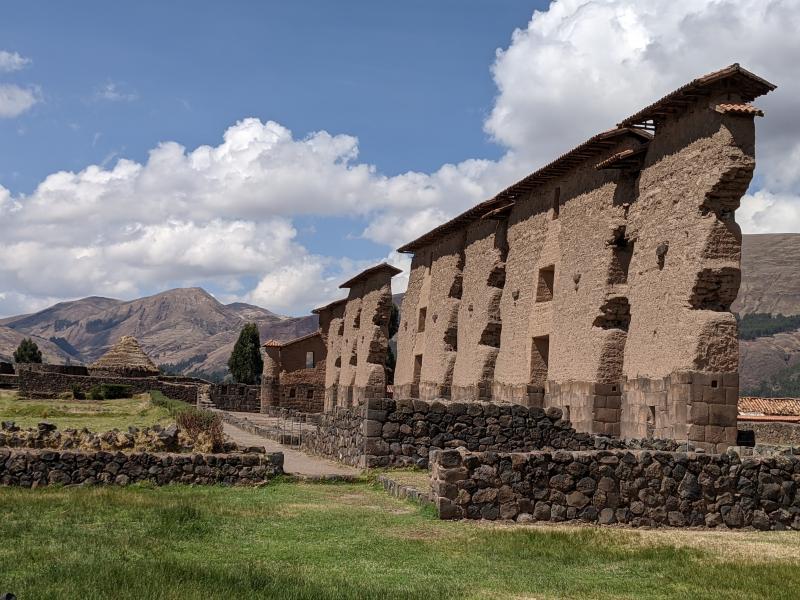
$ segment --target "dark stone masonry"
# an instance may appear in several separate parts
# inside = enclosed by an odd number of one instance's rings
[[[533,521],[580,521],[603,524],[621,523],[636,527],[649,526],[754,528],[764,530],[800,529],[800,457],[788,455],[743,458],[733,452],[714,455],[699,453],[617,450],[569,451],[513,453],[477,452],[443,450],[432,453],[432,489],[440,518]]]
[[[253,485],[262,484],[283,473],[283,453],[211,454],[169,454],[108,452],[102,451],[90,452],[0,448],[0,485],[10,486],[35,487],[52,484],[71,485],[115,484],[120,485],[146,481],[158,485],[174,483],[211,485],[216,484],[239,485]]]

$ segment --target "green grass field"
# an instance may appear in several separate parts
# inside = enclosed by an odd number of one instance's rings
[[[0,489],[0,591],[13,591],[23,600],[59,598],[237,598],[331,599],[336,598],[520,598],[735,598],[796,598],[800,585],[800,532],[762,533],[582,528],[571,526],[532,527],[437,521],[431,511],[390,497],[367,483],[317,484],[278,481],[260,489],[209,487]]]
[[[129,399],[120,399],[104,401],[82,400],[33,400],[21,398],[14,392],[0,391],[0,420],[14,420],[20,428],[32,427],[44,420],[56,424],[59,429],[86,427],[95,432],[107,431],[116,428],[124,431],[130,425],[141,427],[148,426],[158,423],[163,425],[174,421],[166,408],[151,405],[149,394],[141,394]]]

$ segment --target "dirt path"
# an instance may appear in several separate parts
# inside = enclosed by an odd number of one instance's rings
[[[249,446],[263,446],[267,452],[275,452],[279,451],[284,453],[284,471],[289,474],[294,474],[304,476],[358,476],[361,470],[318,457],[309,455],[282,445],[277,442],[244,431],[228,423],[224,423],[224,433],[240,445]]]

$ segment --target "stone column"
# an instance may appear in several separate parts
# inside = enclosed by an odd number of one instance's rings
[[[281,346],[277,342],[269,341],[264,346],[263,370],[261,384],[260,412],[263,413],[267,412],[267,407],[279,405],[280,383],[280,365],[281,361],[280,350]]]

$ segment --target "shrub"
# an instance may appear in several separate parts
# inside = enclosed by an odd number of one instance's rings
[[[151,404],[166,409],[169,413],[171,417],[175,418],[180,413],[193,407],[185,402],[168,398],[161,392],[157,390],[152,390],[149,392],[150,396]]]
[[[213,412],[192,407],[187,408],[176,416],[176,422],[179,428],[183,430],[191,439],[197,441],[201,434],[205,434],[211,442],[214,451],[218,451],[221,449],[224,439],[222,419],[220,415]]]
[[[73,399],[78,400],[82,400],[86,398],[86,394],[85,394],[80,386],[74,383],[71,387],[71,391]]]
[[[100,384],[100,390],[103,398],[107,400],[126,398],[130,398],[133,396],[132,387],[128,385],[116,384]]]
[[[103,396],[101,388],[99,385],[92,386],[87,394],[88,399],[93,400],[103,400]]]

